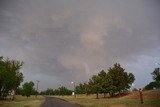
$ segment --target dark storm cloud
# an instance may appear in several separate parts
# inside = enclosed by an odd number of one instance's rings
[[[23,68],[23,72],[26,80],[42,80],[41,88],[45,90],[45,87],[57,87],[57,84],[62,84],[70,86],[69,81],[84,82],[92,75],[102,69],[106,69],[116,62],[120,62],[125,67],[127,71],[132,72],[136,75],[137,79],[136,83],[138,87],[143,85],[147,82],[151,80],[150,71],[156,66],[152,63],[159,61],[160,43],[160,26],[159,2],[157,1],[141,0],[143,1],[135,0],[134,1],[128,0],[115,0],[117,1],[109,0],[110,1],[102,0],[87,0],[83,1],[69,0],[2,0],[0,6],[0,54],[6,57],[23,60],[25,64]],[[145,75],[149,79],[141,80],[139,75]],[[142,66],[149,66],[143,69]]]

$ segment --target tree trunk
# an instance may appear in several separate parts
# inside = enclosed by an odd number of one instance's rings
[[[104,98],[106,98],[106,93],[104,93]]]
[[[90,94],[86,93],[86,97],[87,96]]]
[[[0,100],[2,96],[2,94],[1,89],[2,91],[2,86],[0,86]]]
[[[112,92],[109,93],[110,97],[113,97],[114,93]]]
[[[13,96],[12,100],[15,100],[16,90],[15,88],[13,91]]]
[[[96,93],[96,99],[98,99],[98,93]]]
[[[120,94],[121,92],[119,90],[119,98],[121,95]]]

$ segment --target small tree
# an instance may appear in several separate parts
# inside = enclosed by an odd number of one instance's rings
[[[30,82],[25,82],[22,87],[23,87],[23,91],[25,96],[30,97],[30,96],[32,93],[34,89],[34,84],[31,80]]]

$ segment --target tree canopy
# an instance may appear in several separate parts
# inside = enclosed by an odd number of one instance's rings
[[[30,82],[26,82],[22,85],[23,95],[29,97],[30,97],[31,94],[32,96],[32,92],[36,90],[34,88],[34,84],[31,80]]]

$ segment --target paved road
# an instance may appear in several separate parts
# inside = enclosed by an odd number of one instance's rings
[[[39,107],[83,107],[81,106],[76,104],[72,104],[68,102],[57,98],[51,97],[46,97],[46,98],[45,102]]]

